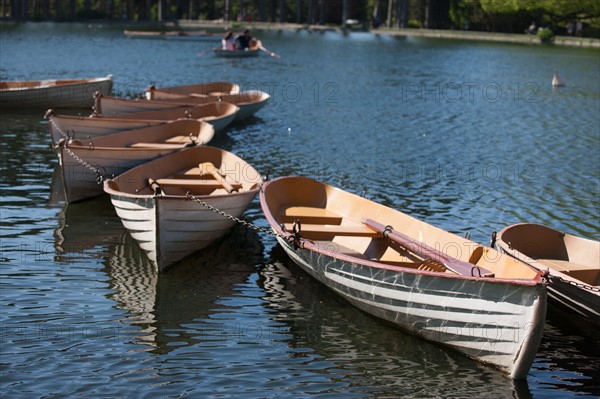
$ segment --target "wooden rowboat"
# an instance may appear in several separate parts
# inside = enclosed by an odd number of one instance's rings
[[[209,209],[198,201],[215,207],[237,218],[243,213],[256,194],[262,182],[260,174],[245,161],[231,153],[217,148],[204,146],[186,149],[154,160],[134,168],[114,178],[104,182],[104,189],[109,195],[118,215],[129,232],[160,271],[195,251],[203,248],[225,235],[235,222]]]
[[[221,49],[215,48],[217,49],[213,49],[213,53],[216,57],[225,58],[243,58],[256,57],[260,55],[260,49],[246,50],[227,50]]]
[[[542,272],[537,272],[513,258],[361,197],[304,177],[285,177],[265,183],[259,195],[263,211],[279,242],[292,260],[308,273],[358,308],[428,340],[450,347],[474,359],[494,366],[516,379],[525,378],[534,358],[543,333],[546,308],[546,290]]]
[[[144,110],[172,108],[178,106],[188,106],[196,104],[204,104],[219,101],[237,105],[240,109],[235,119],[242,120],[252,116],[268,103],[270,95],[260,90],[252,90],[244,91],[234,94],[224,94],[220,96],[208,96],[193,93],[189,95],[174,94],[157,89],[150,88],[146,94],[148,101],[140,99],[125,100],[112,97],[99,96],[99,103],[95,107],[100,107],[104,113],[137,112]]]
[[[161,91],[173,94],[186,95],[194,94],[218,96],[225,94],[234,94],[240,92],[240,87],[234,83],[222,81],[217,81],[215,82],[201,83],[197,84],[173,86],[163,87],[159,88]],[[150,91],[156,86],[152,85],[146,91]]]
[[[112,90],[113,82],[112,74],[102,78],[98,78],[71,80],[51,80],[29,81],[0,81],[0,107],[39,107],[47,108],[51,106],[57,108],[67,107],[72,108],[80,108],[91,107],[93,104],[93,93],[100,92],[106,95],[110,95]]]
[[[550,303],[558,306],[568,311],[570,315],[575,315],[595,325],[600,327],[600,242],[564,233],[543,225],[528,223],[522,223],[509,226],[503,229],[497,236],[497,245],[501,251],[514,257],[529,265],[537,270],[547,270],[552,284],[548,286]]]
[[[58,146],[57,151],[60,160],[64,191],[66,200],[70,203],[93,197],[103,193],[102,180],[108,177],[116,176],[140,164],[187,147],[207,144],[214,137],[214,128],[206,122],[195,120],[178,120],[141,129],[129,130],[92,139],[70,140],[62,140]]]
[[[212,103],[190,107],[182,107],[162,110],[139,112],[134,114],[130,113],[118,114],[107,116],[93,114],[89,117],[56,115],[51,109],[46,113],[46,117],[49,121],[53,144],[57,144],[60,139],[66,136],[77,139],[86,138],[92,138],[134,128],[146,127],[179,119],[197,119],[205,121],[212,125],[217,134],[234,120],[240,108],[230,104],[221,102],[219,103]]]

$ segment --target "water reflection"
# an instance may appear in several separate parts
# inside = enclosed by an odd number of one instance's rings
[[[269,301],[269,307],[274,310],[272,318],[288,326],[291,334],[287,344],[294,348],[310,347],[323,357],[323,363],[330,362],[322,372],[329,374],[335,379],[348,380],[348,384],[362,387],[375,396],[383,395],[429,397],[470,397],[488,394],[492,397],[506,397],[508,392],[513,392],[513,397],[526,398],[531,396],[526,382],[517,384],[500,373],[456,353],[434,345],[390,326],[359,311],[342,301],[288,260],[281,247],[275,247],[271,253],[271,260],[261,271],[261,281]]]
[[[55,254],[55,262],[74,262],[79,259],[102,256],[106,253],[107,244],[114,242],[125,231],[107,196],[101,196],[84,202],[64,205],[58,213],[58,227],[54,232]]]
[[[262,245],[256,233],[237,225],[226,238],[188,257],[166,272],[159,275],[148,259],[128,234],[122,234],[117,243],[111,246],[110,255],[106,261],[106,272],[110,277],[110,286],[115,292],[108,296],[117,303],[116,307],[126,311],[125,316],[119,321],[131,327],[134,338],[134,344],[143,346],[142,350],[163,355],[177,348],[192,346],[206,341],[219,340],[227,334],[221,323],[211,321],[213,314],[222,311],[219,300],[235,295],[239,285],[243,284],[254,271],[262,255]]]
[[[270,259],[261,272],[261,283],[267,295],[269,308],[274,310],[271,317],[289,327],[291,335],[287,344],[295,348],[310,347],[328,361],[335,362],[323,372],[341,374],[347,377],[365,379],[358,384],[371,387],[381,395],[393,386],[396,394],[411,396],[448,397],[473,397],[478,396],[507,397],[510,391],[515,398],[532,398],[529,386],[531,382],[566,393],[579,394],[597,394],[600,390],[596,378],[600,373],[600,350],[598,334],[593,346],[587,339],[576,334],[572,327],[562,326],[556,315],[551,314],[545,328],[544,338],[527,381],[513,381],[497,371],[444,348],[439,347],[392,327],[361,312],[341,300],[291,262],[278,245],[271,252]]]

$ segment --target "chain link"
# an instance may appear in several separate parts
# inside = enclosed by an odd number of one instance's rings
[[[90,164],[85,161],[68,148],[68,142],[71,138],[67,133],[63,131],[53,119],[50,119],[50,122],[54,128],[58,131],[60,135],[64,137],[65,141],[62,146],[68,154],[76,160],[80,164],[89,170],[96,174],[97,183],[100,184],[105,180],[105,176],[100,173],[100,169],[94,167]]]
[[[600,287],[593,286],[586,284],[580,283],[575,281],[567,280],[559,276],[554,275],[550,274],[548,277],[548,279],[551,283],[555,283],[559,282],[573,285],[579,288],[580,288],[594,292],[600,292]]]
[[[273,231],[256,225],[252,223],[241,219],[225,212],[221,210],[199,198],[187,192],[186,197],[187,198],[196,202],[210,210],[222,216],[240,224],[248,228],[274,236],[283,238],[287,240],[288,238]]]

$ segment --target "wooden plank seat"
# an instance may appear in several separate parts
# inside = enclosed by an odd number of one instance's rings
[[[131,148],[172,148],[176,149],[179,148],[183,148],[191,143],[172,143],[162,142],[148,143],[138,142],[140,143],[135,143],[130,145]]]
[[[197,141],[197,137],[192,136],[188,135],[187,136],[183,135],[178,135],[180,136],[174,136],[164,141],[168,143],[189,144]]]
[[[289,207],[283,210],[277,219],[282,223],[294,222],[295,220],[299,220],[303,223],[312,224],[318,224],[337,225],[341,224],[343,217],[335,212],[326,209],[314,207],[309,207],[296,206],[292,207]]]
[[[537,261],[544,266],[554,270],[562,272],[566,272],[586,270],[599,270],[600,266],[596,265],[586,265],[580,264],[565,260],[551,259],[538,259]]]
[[[339,236],[348,236],[371,237],[378,237],[382,235],[374,231],[363,225],[339,225],[317,224],[305,224],[301,223],[300,230],[301,234],[305,234],[309,235],[313,234],[321,234]],[[287,231],[293,231],[293,223],[285,223],[284,226]]]
[[[166,178],[162,178],[155,181],[160,186],[184,186],[193,187],[216,188],[223,188],[226,183],[221,181],[209,179],[188,179]],[[241,189],[243,184],[235,182],[237,183],[228,183],[235,189]]]

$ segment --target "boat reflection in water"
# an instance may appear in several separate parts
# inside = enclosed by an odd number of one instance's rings
[[[59,227],[54,231],[55,261],[72,263],[80,259],[93,257],[100,258],[107,256],[107,246],[125,232],[120,220],[116,214],[107,196],[102,196],[83,203],[76,203],[68,205],[64,205],[58,214]],[[60,186],[55,181],[61,177],[55,175],[53,181],[53,187]],[[51,203],[62,197],[58,196],[50,199]]]
[[[110,278],[110,287],[115,291],[108,296],[117,303],[117,308],[127,311],[125,317],[120,321],[131,328],[131,344],[142,345],[141,350],[159,354],[165,354],[175,349],[207,341],[221,340],[227,332],[221,323],[212,319],[212,314],[230,311],[221,309],[228,306],[219,304],[218,300],[237,295],[238,286],[246,282],[249,275],[253,273],[262,256],[263,247],[256,233],[236,225],[230,233],[223,239],[181,261],[167,272],[159,275],[150,261],[129,234],[124,233],[111,250],[111,254],[106,263],[106,271]]]

